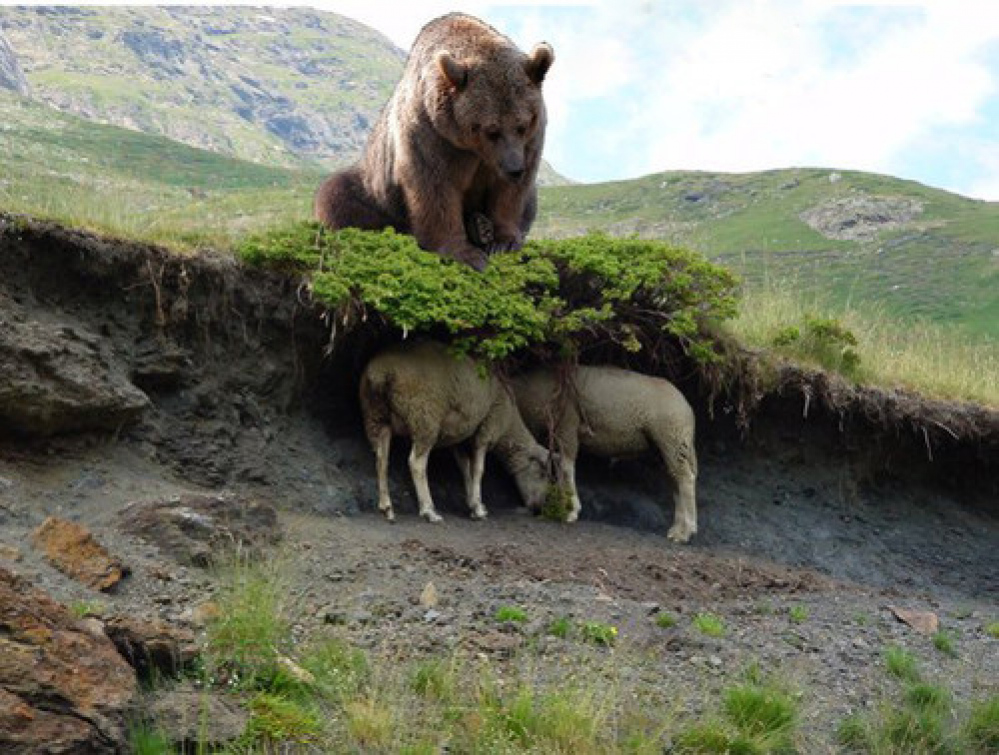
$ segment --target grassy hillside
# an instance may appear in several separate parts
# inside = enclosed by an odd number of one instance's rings
[[[91,122],[52,109],[16,95],[0,92],[0,209],[23,212],[148,240],[224,243],[233,236],[281,220],[306,216],[310,212],[312,197],[322,173],[261,165],[186,146],[165,138]]]
[[[550,188],[543,193],[536,234],[554,236],[573,235],[592,228],[669,240],[687,245],[739,271],[750,285],[776,282],[809,293],[827,293],[833,302],[876,305],[892,315],[925,317],[935,321],[958,324],[973,333],[999,338],[999,204],[972,200],[912,182],[873,174],[812,169],[794,169],[735,175],[707,173],[667,172],[629,181]]]

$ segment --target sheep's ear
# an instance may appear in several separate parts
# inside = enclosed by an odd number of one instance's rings
[[[534,47],[525,65],[525,69],[529,77],[535,84],[540,85],[544,79],[554,60],[554,52],[552,47],[546,42],[541,42]]]
[[[469,67],[459,61],[447,50],[442,50],[437,55],[437,64],[441,71],[452,86],[459,91],[465,88],[468,82]]]

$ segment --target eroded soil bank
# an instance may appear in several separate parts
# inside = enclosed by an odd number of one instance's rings
[[[828,743],[834,719],[876,700],[884,681],[877,664],[887,642],[910,646],[963,697],[997,692],[999,648],[983,627],[999,617],[999,412],[889,392],[851,389],[825,377],[787,370],[742,429],[722,396],[710,409],[695,380],[677,380],[699,413],[699,533],[689,546],[671,546],[663,536],[672,517],[668,486],[654,462],[580,460],[583,522],[563,527],[518,513],[512,487],[495,469],[488,474],[486,496],[493,516],[480,524],[466,519],[458,476],[446,454],[432,463],[431,480],[446,522],[437,528],[417,520],[401,443],[394,454],[393,483],[401,523],[391,527],[374,513],[373,459],[362,436],[355,397],[357,374],[378,343],[363,332],[340,338],[327,356],[332,324],[291,278],[242,267],[224,254],[183,255],[0,214],[0,317],[4,330],[0,411],[0,539],[14,569],[62,601],[87,600],[91,593],[54,570],[27,546],[32,531],[51,513],[81,522],[131,566],[131,574],[107,600],[115,611],[146,613],[182,623],[214,587],[206,572],[172,563],[156,548],[121,531],[116,517],[128,503],[188,493],[229,491],[269,502],[279,509],[302,604],[301,633],[328,625],[331,612],[354,641],[380,652],[426,652],[479,643],[475,651],[508,653],[521,641],[498,633],[491,618],[498,604],[526,604],[537,625],[561,614],[614,622],[635,652],[634,675],[660,675],[664,687],[688,690],[695,700],[754,658],[783,669],[817,693],[807,713],[816,741]],[[891,615],[889,604],[934,611],[959,640],[958,657],[946,656]],[[685,617],[706,609],[724,616],[732,631],[723,641],[702,638],[686,625],[661,631],[648,616],[658,608]],[[435,582],[442,603],[431,619],[415,599],[429,580]],[[24,394],[30,381],[55,385],[46,399]],[[789,624],[787,607],[807,606],[809,620]],[[36,399],[49,402],[32,414],[24,406]]]

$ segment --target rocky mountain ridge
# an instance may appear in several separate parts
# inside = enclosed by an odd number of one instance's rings
[[[330,168],[355,156],[400,74],[405,54],[380,33],[342,16],[305,9],[208,8],[190,7],[11,7],[0,9],[0,56],[0,83],[37,100],[89,119],[161,135],[195,146],[259,162],[284,165],[317,163]]]

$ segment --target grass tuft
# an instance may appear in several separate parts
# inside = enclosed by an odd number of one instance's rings
[[[718,638],[725,636],[726,632],[726,628],[723,620],[718,616],[714,614],[705,612],[696,614],[693,619],[693,626],[701,633],[709,637]]]

